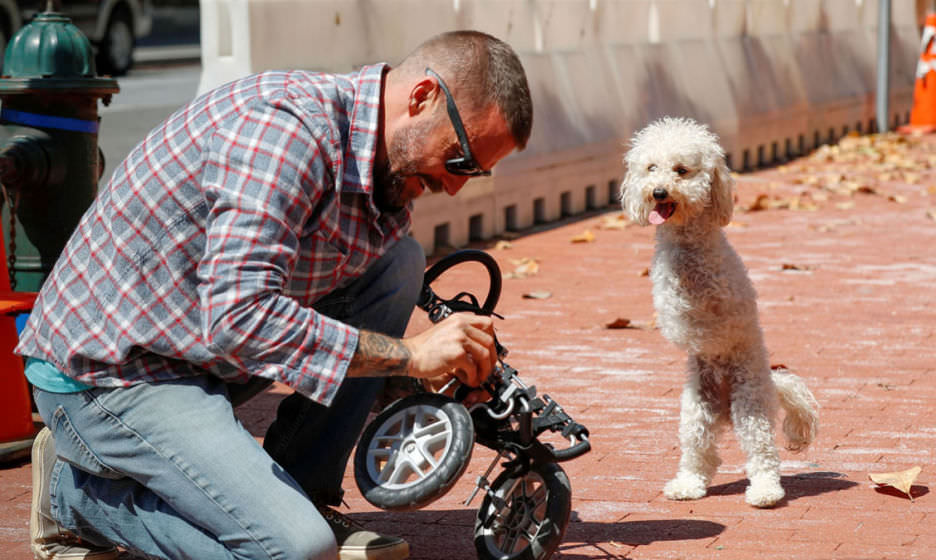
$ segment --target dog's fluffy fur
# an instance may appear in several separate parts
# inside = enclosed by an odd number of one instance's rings
[[[627,171],[621,190],[622,206],[633,223],[656,226],[656,246],[651,268],[653,300],[662,335],[688,353],[688,379],[682,392],[679,437],[682,454],[677,475],[665,485],[664,493],[669,499],[684,500],[702,498],[720,462],[715,443],[721,427],[730,422],[747,457],[746,469],[750,484],[746,491],[746,501],[756,507],[771,507],[784,497],[780,476],[780,460],[774,440],[773,423],[778,403],[786,412],[783,427],[790,450],[804,450],[817,435],[818,405],[802,379],[785,370],[771,371],[757,313],[756,294],[740,257],[729,244],[721,228],[731,221],[733,208],[732,179],[716,136],[704,126],[690,119],[666,117],[637,132],[625,159]]]

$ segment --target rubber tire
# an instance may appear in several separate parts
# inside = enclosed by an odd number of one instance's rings
[[[569,479],[563,469],[557,463],[542,463],[532,467],[525,477],[532,473],[537,474],[543,481],[547,491],[546,512],[541,526],[528,545],[520,551],[509,553],[500,550],[492,551],[488,546],[498,546],[492,542],[492,533],[490,529],[483,526],[486,512],[493,508],[490,495],[486,494],[478,511],[474,532],[474,542],[479,560],[547,560],[560,545],[571,514],[571,487]],[[513,483],[515,478],[507,471],[501,473],[491,486],[491,490],[496,494]]]
[[[384,510],[397,511],[409,511],[421,508],[444,496],[464,472],[471,458],[474,441],[474,429],[471,417],[465,406],[446,396],[433,393],[421,393],[405,397],[392,404],[379,414],[365,429],[357,445],[354,463],[355,481],[364,498],[373,505]],[[404,489],[388,489],[370,476],[367,463],[370,443],[378,431],[390,418],[407,408],[415,406],[431,406],[437,408],[448,417],[451,424],[452,438],[448,451],[439,464],[426,478]]]
[[[5,13],[0,16],[0,74],[2,71],[5,55],[6,48],[10,39],[13,37],[9,30],[9,21]]]
[[[133,54],[135,46],[135,39],[131,14],[129,10],[125,5],[121,4],[114,8],[109,19],[105,33],[99,42],[96,60],[97,72],[102,75],[121,76],[125,75],[133,65]],[[119,39],[128,43],[128,45],[117,45],[114,41],[114,35],[117,31],[125,35]]]
[[[487,314],[492,313],[498,303],[502,286],[502,276],[499,266],[496,261],[490,254],[478,249],[463,249],[447,255],[428,268],[424,274],[424,285],[428,286],[450,268],[466,262],[475,262],[484,265],[489,275],[489,289],[481,306],[482,310]]]

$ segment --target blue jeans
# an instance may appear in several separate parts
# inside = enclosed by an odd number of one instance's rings
[[[340,483],[350,451],[384,382],[381,378],[346,379],[331,407],[318,406],[299,394],[285,398],[268,436],[274,441],[269,454],[235,419],[227,385],[213,375],[114,389],[95,388],[78,393],[56,394],[36,390],[36,407],[52,431],[59,460],[54,466],[51,482],[52,515],[63,527],[96,544],[114,543],[146,557],[172,559],[336,559],[335,537],[306,492],[341,496]],[[418,296],[425,262],[421,247],[410,238],[404,238],[352,285],[323,299],[316,309],[361,328],[402,336]]]

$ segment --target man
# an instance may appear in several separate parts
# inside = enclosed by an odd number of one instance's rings
[[[495,364],[492,321],[485,317],[456,315],[416,336],[401,339],[421,288],[425,259],[419,245],[408,236],[411,202],[425,190],[456,194],[470,177],[484,175],[512,150],[525,148],[533,120],[525,73],[515,53],[503,42],[479,32],[443,33],[420,46],[397,67],[379,64],[342,76],[302,72],[263,73],[217,88],[176,112],[132,151],[86,213],[42,290],[19,346],[40,412],[49,429],[38,436],[33,451],[32,548],[37,558],[116,558],[115,545],[152,558],[407,559],[406,541],[365,531],[328,506],[341,503],[341,480],[350,452],[387,375],[426,378],[454,375],[470,386],[478,386]],[[233,417],[231,397],[252,383],[276,380],[296,390],[282,402],[262,447]]]

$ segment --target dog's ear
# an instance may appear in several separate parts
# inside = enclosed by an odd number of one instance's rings
[[[715,166],[712,176],[711,192],[712,204],[713,209],[718,221],[719,225],[723,227],[728,225],[732,218],[734,202],[733,199],[733,187],[734,181],[723,157],[721,157]]]
[[[625,160],[627,170],[619,189],[619,199],[622,209],[625,213],[630,221],[639,225],[647,225],[646,220],[641,215],[640,209],[639,196],[633,190],[639,188],[636,184],[638,179],[632,171],[633,166]]]

